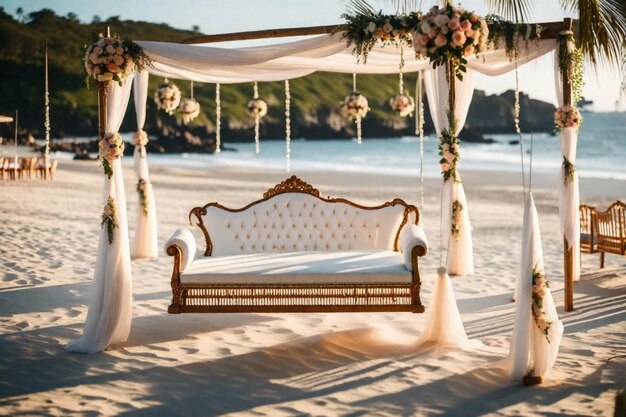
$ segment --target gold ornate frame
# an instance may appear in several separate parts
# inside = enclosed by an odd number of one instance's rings
[[[408,284],[264,284],[255,285],[251,284],[210,284],[180,283],[180,273],[182,262],[182,249],[174,244],[167,247],[167,254],[174,257],[174,266],[171,279],[172,295],[172,303],[168,309],[168,313],[205,312],[361,312],[386,311],[405,311],[417,313],[424,313],[424,307],[421,303],[420,294],[421,283],[418,266],[418,256],[425,256],[425,249],[420,246],[414,247],[411,252],[412,266],[412,282]],[[208,207],[214,207],[231,212],[240,212],[283,193],[305,193],[313,196],[326,203],[344,203],[360,209],[375,210],[391,206],[400,205],[405,207],[402,221],[396,233],[393,250],[398,251],[400,232],[408,221],[411,213],[415,213],[415,224],[419,222],[419,212],[417,207],[408,204],[399,198],[378,206],[363,206],[343,198],[327,198],[320,196],[320,191],[294,175],[264,193],[263,198],[237,209],[228,208],[216,202],[193,208],[189,215],[190,224],[192,214],[197,218],[196,223],[202,231],[206,243],[205,256],[211,256],[213,247],[209,233],[202,221]]]

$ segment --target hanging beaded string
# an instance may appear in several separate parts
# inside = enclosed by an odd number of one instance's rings
[[[286,164],[286,171],[290,173],[291,167],[291,163],[290,159],[291,155],[291,148],[290,144],[291,138],[291,132],[290,109],[290,104],[291,100],[290,91],[289,80],[285,80],[285,128],[286,146],[285,150]]]
[[[48,73],[48,46],[46,40],[45,59],[45,93],[44,97],[45,115],[44,128],[45,126],[45,141],[44,162],[47,169],[49,165],[50,139],[50,125],[49,102],[49,96]]]
[[[218,82],[216,85],[216,97],[215,95],[216,106],[216,153],[221,153],[221,108],[220,89],[220,85]]]
[[[194,82],[192,79],[190,83],[191,84],[190,87],[191,91],[190,93],[190,97],[193,101],[194,97]]]
[[[424,179],[423,172],[424,150],[424,109],[423,102],[422,79],[422,73],[420,70],[417,74],[416,85],[416,100],[418,108],[416,114],[416,127],[415,134],[419,136],[420,174],[420,212],[423,212],[424,202]],[[421,222],[424,216],[420,216],[420,224]]]
[[[357,131],[357,144],[362,144],[362,121],[361,116],[357,114],[357,116],[355,120]],[[357,90],[356,77],[356,73],[353,73],[353,91],[355,94]]]
[[[255,113],[255,127],[254,131],[255,137],[255,148],[256,154],[260,154],[260,150],[259,133],[260,118],[257,111],[257,113]],[[258,84],[255,80],[253,88],[253,99],[258,99]]]
[[[523,138],[521,133],[519,116],[520,114],[520,107],[519,84],[518,64],[517,57],[517,52],[514,56],[514,60],[515,68],[514,66],[515,76],[515,95],[514,118],[515,130],[518,136],[520,146],[521,166],[522,176],[523,194],[525,195],[526,186],[525,181],[524,157],[523,144]]]
[[[529,188],[529,194],[532,194],[532,176],[533,156],[533,148],[534,136],[532,132],[531,131],[530,146],[530,154],[529,175],[529,185],[528,190]]]

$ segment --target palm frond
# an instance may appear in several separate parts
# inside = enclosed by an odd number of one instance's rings
[[[348,0],[347,5],[347,13],[351,15],[357,15],[372,16],[376,14],[376,9],[369,4],[366,0]]]
[[[532,0],[488,0],[488,4],[491,12],[500,15],[506,19],[511,20],[516,23],[523,23],[530,14],[532,7]]]
[[[606,60],[609,64],[620,66],[625,59],[624,54],[626,50],[626,4],[621,0],[561,0],[561,5],[565,11],[577,11],[579,16],[578,40],[581,48],[586,57],[596,66],[599,61]]]

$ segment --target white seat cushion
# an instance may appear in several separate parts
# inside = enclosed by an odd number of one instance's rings
[[[202,256],[195,259],[192,264],[181,276],[181,283],[224,284],[294,284],[347,283],[411,283],[412,276],[405,266],[402,254],[393,251],[381,250],[356,250],[354,251],[316,251],[273,253],[264,253],[209,257]]]

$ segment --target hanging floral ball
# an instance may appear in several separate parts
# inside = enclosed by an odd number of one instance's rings
[[[247,109],[251,116],[260,118],[266,115],[268,110],[268,106],[266,101],[261,98],[256,98],[249,101],[247,105]]]
[[[393,111],[397,114],[402,117],[408,116],[412,114],[415,108],[415,103],[413,98],[409,96],[402,94],[398,94],[390,99],[389,103]]]
[[[143,130],[139,130],[134,133],[133,137],[133,141],[135,146],[146,146],[149,141],[148,135],[147,132]]]
[[[558,131],[564,128],[579,128],[579,127],[583,120],[581,115],[579,111],[576,107],[569,105],[565,105],[556,109],[555,118],[555,126],[557,131]]]
[[[160,85],[157,89],[154,96],[154,100],[158,108],[164,110],[168,115],[173,115],[180,103],[181,97],[181,93],[179,89],[175,84],[171,84],[167,81]]]
[[[353,92],[346,96],[341,104],[341,110],[344,115],[345,116],[355,121],[358,118],[364,118],[369,110],[368,102],[367,98],[363,95],[357,92]]]
[[[198,116],[200,112],[200,105],[195,99],[191,98],[186,98],[181,101],[178,111],[182,114],[184,124],[188,124],[190,122]]]
[[[135,62],[129,51],[129,46],[134,50],[130,41],[124,41],[117,37],[105,37],[101,36],[87,48],[84,59],[84,64],[87,76],[101,82],[108,82],[113,80],[122,85],[125,78],[135,70]]]

